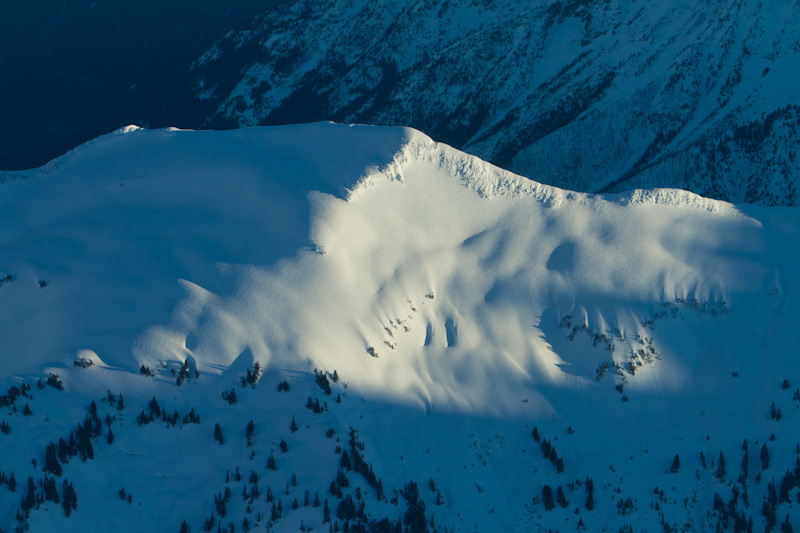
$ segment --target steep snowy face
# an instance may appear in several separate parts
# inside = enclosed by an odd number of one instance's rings
[[[246,28],[227,34],[195,62],[184,80],[134,112],[130,118],[156,124],[178,119],[191,127],[230,127],[323,120],[409,126],[516,173],[568,189],[595,192],[674,186],[722,200],[770,205],[796,205],[799,165],[796,155],[800,135],[796,65],[800,63],[799,9],[795,1],[781,0],[766,7],[757,0],[696,2],[665,1],[645,5],[627,0],[524,2],[411,2],[344,0],[294,2],[256,17]]]

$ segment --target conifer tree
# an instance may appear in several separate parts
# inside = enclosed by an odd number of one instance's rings
[[[413,481],[409,481],[404,490],[404,496],[407,502],[407,509],[404,515],[404,521],[407,527],[410,531],[415,533],[420,532],[428,532],[427,522],[425,518],[425,505],[420,497],[417,484]]]
[[[542,501],[545,508],[548,511],[552,510],[555,506],[553,494],[552,489],[549,485],[544,485],[542,489]]]
[[[77,510],[77,496],[72,483],[65,479],[63,483],[62,497],[62,507],[67,517],[69,517],[73,511]]]
[[[561,486],[557,486],[557,494],[556,498],[558,503],[562,508],[566,508],[568,506],[568,502],[566,499],[565,494]]]
[[[57,447],[52,441],[46,448],[44,471],[52,473],[57,476],[62,476],[62,469],[61,465],[58,460],[57,455]]]
[[[725,460],[723,452],[721,450],[719,457],[718,466],[716,474],[717,478],[721,480],[725,479],[726,473]]]
[[[741,467],[742,467],[742,475],[745,480],[747,479],[749,470],[749,452],[748,447],[747,440],[745,440],[743,446],[744,454]]]
[[[246,435],[248,446],[252,446],[252,438],[254,431],[254,421],[251,419],[248,424],[246,428]]]
[[[594,510],[593,493],[593,481],[587,477],[586,482],[587,497],[586,501],[585,506],[587,510]]]
[[[781,527],[781,533],[793,533],[793,528],[790,522],[789,515],[787,514],[784,522]]]
[[[678,472],[680,468],[680,463],[679,456],[680,455],[676,454],[670,468],[670,473],[676,473]]]

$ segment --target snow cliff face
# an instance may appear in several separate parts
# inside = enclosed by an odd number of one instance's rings
[[[227,35],[195,61],[187,77],[151,104],[184,118],[190,127],[216,128],[326,120],[341,122],[412,126],[467,152],[541,182],[579,191],[618,191],[644,187],[677,187],[722,200],[770,205],[796,205],[799,125],[797,67],[800,62],[799,6],[792,0],[782,0],[766,5],[754,0],[695,2],[666,1],[644,4],[623,0],[524,2],[411,2],[340,0],[321,2],[293,2],[255,17],[249,25]],[[156,114],[143,110],[132,118],[155,118]],[[194,110],[182,116],[177,110],[188,106]]]
[[[603,529],[678,527],[702,532],[753,518],[759,529],[777,520],[798,523],[799,465],[796,471],[800,400],[794,331],[800,310],[792,292],[800,261],[796,244],[800,215],[792,209],[738,206],[671,188],[602,195],[572,192],[530,181],[408,129],[314,124],[217,132],[149,131],[131,127],[92,141],[37,171],[0,173],[0,473],[20,483],[14,491],[0,481],[0,529],[26,524],[33,530],[178,531],[184,519],[193,532],[204,528],[286,530],[358,527],[381,532],[401,521],[413,531]],[[768,447],[771,467],[758,459],[760,447]]]

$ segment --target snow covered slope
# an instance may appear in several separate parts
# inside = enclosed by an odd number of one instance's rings
[[[137,106],[125,118],[128,122],[213,128],[333,120],[341,122],[411,126],[502,167],[567,189],[597,192],[656,187],[677,187],[722,200],[769,205],[797,205],[797,158],[800,43],[799,9],[795,0],[781,0],[767,4],[754,0],[714,0],[709,2],[604,0],[421,2],[332,0],[293,2],[255,17],[248,25],[226,35],[196,60],[185,78]]]
[[[800,369],[792,334],[800,310],[792,290],[797,278],[799,214],[793,209],[737,206],[672,188],[602,196],[564,191],[507,172],[409,129],[316,124],[213,132],[125,129],[90,142],[37,171],[0,174],[0,377],[9,391],[0,397],[0,417],[10,429],[0,440],[0,529],[27,522],[33,530],[179,530],[183,520],[194,532],[208,526],[286,530],[396,526],[398,518],[413,530],[510,530],[686,527],[698,531],[751,518],[758,524],[787,516],[797,526],[800,468],[788,478],[797,458]],[[61,477],[72,483],[79,504],[68,515],[61,508],[71,494]],[[59,504],[46,496],[57,469]],[[565,505],[549,510],[548,490]],[[751,459],[740,468],[745,438]],[[771,467],[758,460],[765,445]],[[19,486],[6,492],[11,472]]]

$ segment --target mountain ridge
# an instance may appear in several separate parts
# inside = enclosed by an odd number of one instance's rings
[[[667,188],[605,195],[574,193],[530,181],[405,128],[319,124],[212,131],[126,129],[83,146],[39,173],[11,173],[0,187],[0,386],[0,529],[163,531],[213,529],[347,529],[424,531],[673,528],[702,531],[797,521],[796,445],[800,440],[793,328],[800,313],[793,287],[800,260],[795,243],[800,221],[797,209],[730,204]]]
[[[303,3],[279,7],[255,16],[246,28],[227,34],[196,61],[181,82],[128,111],[126,119],[156,126],[172,119],[192,128],[223,128],[321,120],[411,126],[449,144],[522,175],[537,175],[539,181],[571,190],[617,192],[634,188],[673,187],[736,203],[796,205],[797,148],[790,140],[798,138],[797,87],[792,74],[800,49],[800,35],[788,21],[797,16],[797,6],[788,0],[763,11],[755,1],[718,0],[704,5],[663,2],[647,9],[624,0],[503,4],[489,1],[467,6],[436,2],[422,10],[420,4],[366,3],[354,0],[328,3],[315,9]]]

